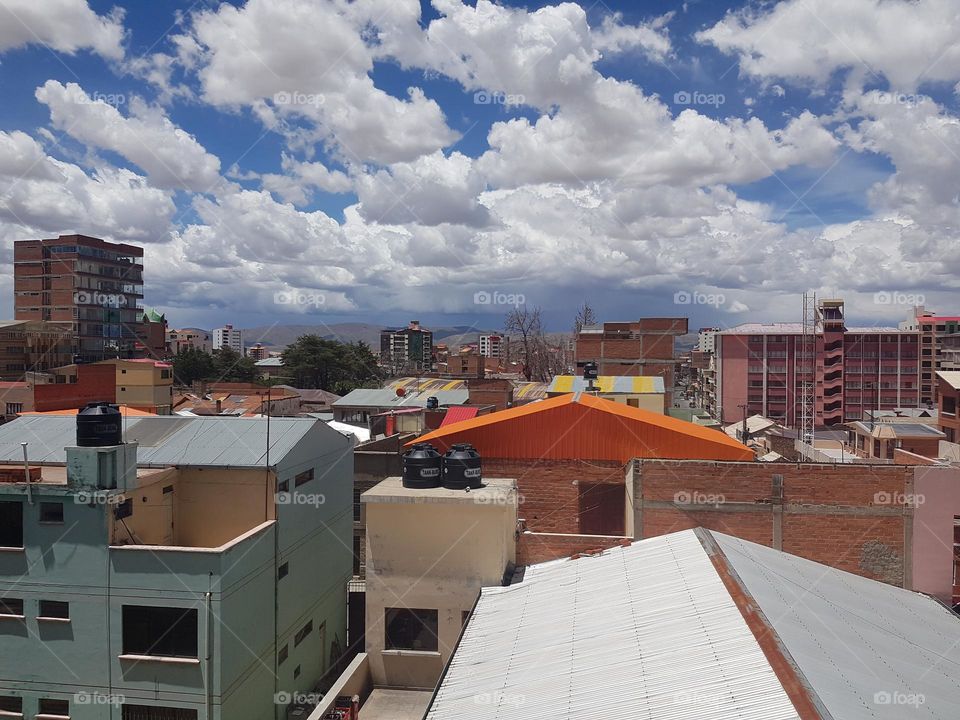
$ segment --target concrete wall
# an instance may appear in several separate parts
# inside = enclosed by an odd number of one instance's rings
[[[960,595],[960,588],[953,585],[954,554],[952,545],[954,518],[960,517],[960,467],[916,467],[914,471],[914,489],[916,503],[913,514],[912,556],[914,589],[933,595],[947,603],[955,603]]]
[[[429,491],[406,491],[400,487],[395,495],[400,499],[364,496],[367,523],[366,644],[374,684],[379,685],[432,689],[436,684],[461,632],[465,612],[472,610],[482,585],[500,585],[506,569],[516,562],[516,493],[511,489],[508,504],[479,502],[482,491],[474,491],[474,498],[421,500]],[[394,607],[438,610],[438,652],[385,650],[385,609]],[[422,498],[412,499],[419,492]]]

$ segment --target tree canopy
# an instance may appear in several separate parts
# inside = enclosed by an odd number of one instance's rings
[[[381,373],[375,357],[367,344],[360,341],[349,343],[326,339],[316,335],[303,335],[283,351],[282,358],[285,374],[291,378],[297,388],[321,389],[343,395],[359,387],[380,387]]]

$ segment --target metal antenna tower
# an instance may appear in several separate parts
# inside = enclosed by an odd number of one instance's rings
[[[815,293],[811,292],[803,294],[803,309],[802,330],[800,346],[800,370],[799,395],[800,437],[804,442],[812,445],[816,413],[815,400],[816,378],[816,350],[818,323],[818,312]]]

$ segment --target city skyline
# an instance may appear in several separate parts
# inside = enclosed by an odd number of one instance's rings
[[[799,319],[799,297],[806,290],[846,298],[850,317],[882,325],[903,319],[915,303],[948,313],[957,268],[955,187],[960,171],[956,85],[960,17],[945,1],[909,5],[860,0],[843,5],[787,0],[761,7],[741,3],[573,4],[352,3],[250,2],[203,7],[70,0],[56,19],[22,0],[4,2],[0,76],[8,95],[0,125],[0,250],[10,262],[13,242],[76,232],[144,246],[149,275],[145,301],[185,326],[359,322],[493,325],[517,299],[543,308],[548,327],[562,330],[578,302],[589,301],[606,318],[688,315],[693,326]],[[4,276],[0,294],[11,317],[11,279]],[[820,42],[821,54],[802,51]]]

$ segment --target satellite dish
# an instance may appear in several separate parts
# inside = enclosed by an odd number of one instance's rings
[[[395,392],[398,397],[404,397],[406,394],[406,390],[402,387],[398,387]]]

